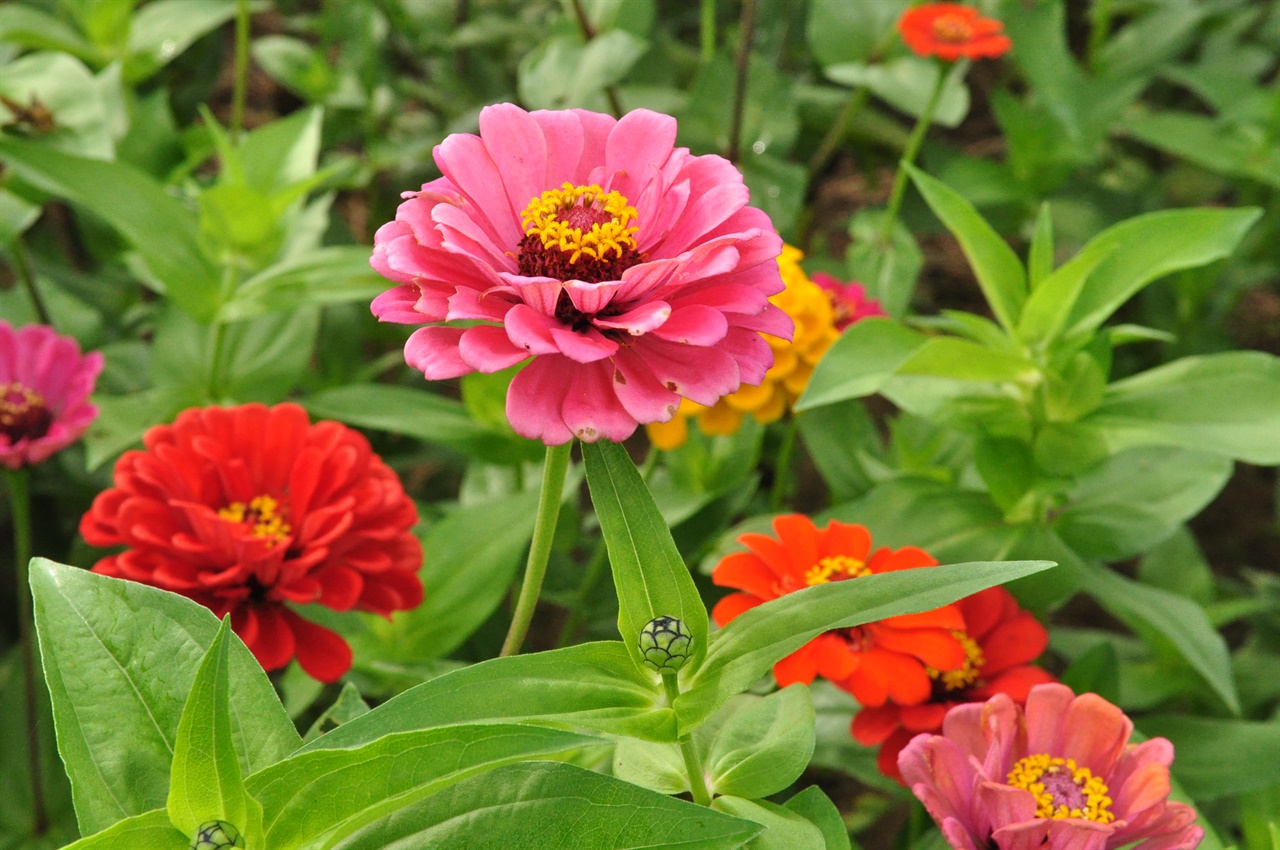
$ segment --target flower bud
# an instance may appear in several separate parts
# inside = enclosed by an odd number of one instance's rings
[[[246,844],[239,830],[233,825],[227,822],[219,820],[214,820],[201,825],[190,844],[190,850],[225,850],[225,848],[245,848]]]
[[[682,668],[692,654],[693,641],[682,620],[669,616],[660,616],[650,621],[642,628],[639,638],[639,647],[647,665],[659,673],[674,673]]]

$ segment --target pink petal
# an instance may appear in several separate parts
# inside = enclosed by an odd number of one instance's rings
[[[633,418],[643,424],[668,421],[676,414],[681,397],[662,385],[642,359],[628,348],[620,348],[614,358],[613,390],[622,405]]]
[[[1075,697],[1071,689],[1064,685],[1054,683],[1033,688],[1028,697],[1025,708],[1025,713],[1028,733],[1027,750],[1029,754],[1047,753],[1061,756],[1061,743],[1067,711]]]
[[[564,110],[540,110],[528,113],[541,129],[546,145],[546,167],[543,176],[543,189],[556,188],[566,182],[579,186],[586,177],[586,173],[579,174],[579,166],[585,141],[582,121],[575,112]]]
[[[519,107],[508,103],[487,106],[481,110],[479,118],[480,135],[498,171],[502,174],[508,200],[517,218],[530,202],[548,188],[558,188],[558,184],[550,187],[545,182],[548,148],[540,123]]]
[[[759,334],[742,328],[730,327],[721,341],[716,344],[716,349],[731,356],[739,367],[742,383],[757,386],[763,381],[768,369],[775,363],[772,349]]]
[[[678,127],[674,118],[644,109],[628,112],[620,119],[609,134],[605,150],[604,172],[610,182],[605,188],[618,191],[630,200],[639,196],[641,187],[651,179],[653,171],[662,167],[673,152]]]
[[[637,421],[623,407],[614,393],[612,379],[613,370],[606,362],[576,368],[571,388],[564,400],[562,410],[564,424],[580,439],[586,442],[594,442],[602,438],[618,443],[632,436],[637,426]]]
[[[615,297],[622,285],[618,282],[604,282],[597,284],[575,280],[565,281],[564,288],[576,309],[587,315],[594,315],[604,309]]]
[[[560,350],[552,331],[562,327],[558,321],[524,304],[517,304],[508,311],[504,319],[504,325],[509,338],[512,343],[535,355],[559,354]]]
[[[671,307],[664,301],[648,301],[624,313],[606,318],[597,316],[592,320],[595,327],[624,330],[632,336],[639,336],[649,332],[663,325],[671,314]]]
[[[613,355],[618,349],[618,343],[605,337],[596,328],[589,328],[583,332],[577,332],[556,324],[550,328],[551,335],[561,353],[580,364],[593,363]]]
[[[1053,754],[1075,759],[1080,766],[1089,768],[1095,775],[1105,777],[1110,775],[1114,765],[1127,744],[1133,728],[1132,723],[1119,708],[1095,694],[1087,693],[1076,697],[1069,707],[1063,722],[1065,727],[1062,733],[1062,751]]]
[[[428,380],[437,380],[457,377],[469,373],[474,370],[462,360],[457,347],[465,329],[439,326],[431,326],[416,330],[409,338],[405,346],[405,357],[408,365],[421,371]]]
[[[711,406],[721,397],[735,391],[742,381],[736,361],[729,355],[717,349],[693,346],[686,346],[655,339],[651,334],[638,338],[633,349],[649,366],[656,378],[670,390],[701,404]]]
[[[509,388],[506,403],[507,417],[515,431],[526,438],[540,440],[548,445],[560,445],[571,440],[574,435],[564,421],[562,411],[563,402],[571,388],[573,369],[582,368],[561,355],[548,355],[536,358],[515,376]]]
[[[493,161],[481,138],[472,134],[456,133],[445,138],[434,150],[433,155],[437,165],[446,178],[464,194],[469,202],[465,206],[467,214],[473,216],[495,243],[514,247],[523,236],[518,217],[521,210],[513,210],[506,193],[503,175]]]
[[[529,352],[511,342],[505,329],[501,327],[483,325],[466,329],[461,337],[459,345],[459,356],[468,366],[482,373],[494,373],[529,358]]]
[[[468,212],[452,205],[440,204],[433,211],[433,217],[438,224],[445,250],[453,254],[460,254],[478,261],[489,268],[515,272],[518,264],[511,254],[519,240],[510,243],[497,241],[482,227],[479,221]]]
[[[371,312],[381,321],[408,324],[419,324],[431,320],[413,308],[419,297],[418,287],[406,284],[388,290],[375,298],[371,304]]]

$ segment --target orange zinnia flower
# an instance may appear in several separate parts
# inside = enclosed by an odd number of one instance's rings
[[[956,3],[940,2],[923,4],[904,12],[897,25],[905,42],[912,51],[922,56],[936,55],[945,61],[954,61],[960,58],[997,58],[1010,50],[1012,41],[1003,34],[1003,26],[999,20],[982,17],[976,9]]]
[[[933,690],[927,667],[949,671],[963,668],[966,658],[965,648],[953,633],[964,629],[964,620],[957,607],[949,605],[929,612],[893,617],[849,629],[836,630],[822,634],[774,665],[774,675],[781,687],[796,682],[810,683],[819,674],[851,692],[863,705],[878,706],[889,700],[906,706],[927,700]],[[864,526],[833,521],[820,531],[808,517],[795,514],[776,517],[772,523],[777,537],[750,532],[737,538],[749,551],[729,554],[711,572],[714,583],[743,591],[726,596],[713,608],[712,616],[721,627],[747,610],[775,598],[817,584],[906,569],[936,566],[937,561],[921,549],[909,546],[894,551],[884,546],[872,553],[870,533]]]
[[[855,715],[851,729],[854,738],[865,746],[881,745],[877,764],[884,774],[901,781],[897,755],[916,734],[940,732],[947,712],[957,704],[984,701],[998,693],[1008,694],[1018,705],[1023,704],[1033,686],[1057,681],[1048,671],[1029,663],[1044,651],[1048,642],[1047,631],[1031,614],[1021,609],[1011,593],[1002,587],[993,587],[956,602],[967,627],[956,634],[968,653],[963,668],[951,672],[929,671],[932,680],[932,693],[927,701],[914,705],[889,704],[864,708]]]

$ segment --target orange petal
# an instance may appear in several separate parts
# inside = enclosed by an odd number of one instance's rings
[[[721,599],[714,607],[712,611],[712,617],[718,626],[724,626],[744,612],[763,603],[763,600],[746,593],[733,593]]]
[[[830,520],[825,530],[821,533],[820,556],[845,555],[866,562],[871,545],[871,535],[863,525],[845,523],[834,520]]]
[[[956,670],[963,667],[967,657],[963,645],[947,630],[924,629],[902,630],[881,626],[874,627],[874,638],[876,646],[886,650],[913,657],[938,670]]]
[[[772,525],[787,553],[788,562],[793,574],[800,575],[818,562],[817,529],[809,518],[800,514],[788,514],[775,517]]]
[[[775,598],[778,594],[775,588],[777,577],[756,554],[748,552],[738,552],[725,556],[712,571],[712,582],[719,586],[730,587],[747,592],[763,600]]]

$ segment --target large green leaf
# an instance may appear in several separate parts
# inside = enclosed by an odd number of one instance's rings
[[[1216,453],[1258,465],[1280,464],[1280,358],[1260,352],[1229,352],[1218,354],[1183,358],[1109,385],[1101,405],[1084,421],[1098,429],[1114,450],[1142,444],[1169,445]]]
[[[387,734],[468,723],[537,721],[564,724],[658,741],[675,741],[675,721],[671,710],[662,706],[662,689],[638,671],[619,642],[595,642],[542,653],[497,658],[440,676],[405,692],[316,740],[306,750],[359,746]]]
[[[924,345],[929,337],[893,321],[873,318],[856,323],[843,333],[828,350],[816,368],[804,393],[794,406],[797,412],[875,393]]]
[[[843,817],[833,801],[827,796],[819,786],[814,785],[807,788],[792,797],[784,804],[785,808],[800,815],[819,828],[825,841],[825,850],[852,850],[848,827],[844,823]]]
[[[1209,685],[1230,711],[1239,715],[1240,706],[1227,643],[1210,622],[1203,608],[1192,600],[1178,594],[1130,580],[1104,567],[1089,566],[1086,573],[1085,588],[1104,608],[1140,633],[1148,636],[1155,635],[1172,646]]]
[[[488,427],[472,419],[461,404],[428,391],[380,384],[352,384],[321,392],[302,401],[314,417],[330,418],[361,427],[389,431],[447,447],[475,457],[497,463],[512,463],[538,460],[542,454],[541,446],[535,442],[517,438]]]
[[[744,846],[749,850],[826,850],[826,841],[822,831],[805,817],[782,806],[763,800],[754,800],[728,795],[719,797],[711,804],[713,808],[757,823],[765,827],[764,831]]]
[[[596,443],[584,443],[582,449],[591,496],[608,550],[619,600],[618,627],[624,643],[638,669],[647,670],[638,642],[641,629],[652,619],[671,615],[683,621],[693,641],[693,652],[682,673],[686,677],[706,653],[708,624],[706,607],[656,505],[623,445],[602,440]]]
[[[759,828],[755,824],[567,764],[546,762],[509,765],[450,787],[364,829],[334,846],[336,850],[405,850],[430,847],[434,850],[473,850],[479,841],[497,850],[655,850],[666,847],[681,850],[728,850],[742,846]]]
[[[327,845],[390,813],[468,777],[507,763],[549,756],[603,743],[600,739],[555,729],[505,724],[473,725],[387,735],[359,748],[308,751],[289,758],[251,777],[247,784],[266,812],[266,848],[282,850],[304,847],[324,836]]]
[[[786,789],[798,779],[813,755],[815,742],[813,701],[806,685],[794,684],[762,698],[753,698],[728,718],[712,740],[706,759],[706,768],[716,793],[751,798],[765,797]]]
[[[386,288],[387,282],[369,266],[369,248],[358,246],[329,246],[310,252],[304,257],[271,266],[247,280],[236,291],[233,298],[223,305],[220,316],[223,321],[234,321],[254,317],[263,313],[290,310],[305,305],[324,305],[355,302],[369,302]]]
[[[210,320],[218,308],[220,285],[219,275],[200,247],[195,214],[148,175],[122,163],[106,163],[74,156],[13,138],[0,138],[0,157],[14,174],[46,191],[87,209],[111,225],[136,248],[150,272],[163,286],[164,293],[185,312],[202,323]]]
[[[1173,774],[1190,796],[1199,801],[1237,796],[1248,791],[1280,783],[1280,721],[1261,722],[1172,715],[1144,717],[1138,725],[1145,735],[1167,737],[1175,746],[1175,758],[1171,768]]]
[[[683,685],[685,690],[674,704],[683,731],[696,727],[730,697],[749,688],[777,662],[827,630],[851,627],[892,616],[931,610],[984,589],[1045,570],[1054,564],[1046,561],[974,562],[970,563],[874,575],[851,581],[826,583],[790,593],[746,611],[712,635],[705,661]]]
[[[154,0],[141,8],[132,17],[129,30],[128,47],[129,56],[125,64],[126,79],[134,83],[150,77],[199,38],[234,17],[237,5],[231,0]]]
[[[67,846],[64,850],[189,850],[191,836],[185,835],[173,826],[165,809],[157,809],[123,819],[104,830],[81,839]]]
[[[1021,262],[1009,246],[981,216],[970,203],[948,186],[916,168],[907,166],[917,187],[934,212],[958,240],[977,278],[979,284],[995,316],[1007,330],[1012,331],[1016,326],[1027,295],[1026,273]]]
[[[245,835],[247,843],[257,846],[262,836],[262,807],[246,790],[232,735],[229,688],[230,640],[230,617],[223,622],[199,667],[176,731],[167,808],[171,822],[183,833],[194,836],[203,824],[217,819],[231,823]]]
[[[110,578],[36,558],[30,570],[36,620],[47,684],[53,696],[58,746],[71,780],[77,817],[83,834],[97,832],[121,820],[165,805],[178,724],[199,663],[218,631],[218,619],[207,609],[185,598],[141,584]],[[301,741],[259,663],[238,639],[231,639],[229,667],[232,711],[232,736],[243,773],[248,774],[276,762],[298,747]]]

